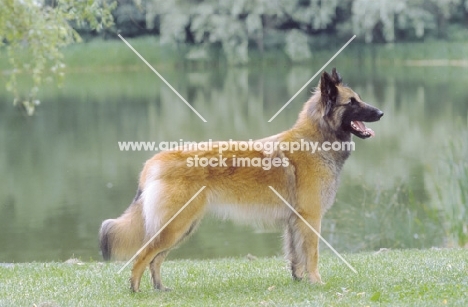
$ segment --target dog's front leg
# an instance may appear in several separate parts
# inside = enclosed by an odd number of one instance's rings
[[[308,276],[311,283],[322,283],[318,268],[319,254],[319,237],[309,229],[309,233],[306,239],[306,244],[305,244],[307,252],[307,265]],[[309,223],[320,235],[321,227],[321,218],[314,219],[309,219]]]
[[[296,219],[294,231],[298,242],[302,243],[302,248],[298,249],[300,253],[299,252],[298,259],[304,259],[305,265],[309,280],[312,283],[322,283],[318,268],[319,252],[319,237],[315,233],[309,226],[310,226],[314,229],[320,234],[321,223],[321,219],[320,214],[318,217],[313,215],[309,216],[306,214],[300,214],[305,219],[307,223],[306,223],[300,219]]]
[[[295,216],[291,216],[288,221],[285,228],[284,241],[284,252],[287,259],[290,263],[291,272],[294,280],[298,281],[302,279],[306,270],[306,258],[304,257],[305,253],[303,251],[303,236],[297,231],[297,225],[296,225],[298,218]]]

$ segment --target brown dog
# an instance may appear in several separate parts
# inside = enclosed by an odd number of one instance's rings
[[[321,282],[318,266],[318,253],[319,238],[270,190],[269,185],[281,194],[314,229],[320,232],[322,217],[334,202],[340,172],[345,161],[350,154],[350,148],[338,150],[318,150],[312,154],[309,150],[288,151],[278,148],[270,151],[249,149],[243,150],[236,146],[223,151],[221,157],[216,144],[211,150],[183,149],[161,152],[146,162],[140,177],[138,192],[129,208],[119,218],[103,221],[100,232],[100,245],[104,259],[128,259],[168,221],[172,218],[187,201],[204,186],[203,190],[137,257],[134,263],[131,276],[131,289],[138,292],[141,277],[146,267],[150,268],[154,289],[166,290],[161,281],[160,267],[168,252],[194,231],[206,211],[212,211],[221,216],[243,220],[262,221],[279,221],[285,225],[285,252],[291,264],[292,274],[295,279],[302,279],[305,275],[311,283]],[[331,75],[323,73],[317,90],[305,104],[296,123],[291,129],[256,142],[263,144],[270,143],[295,144],[314,142],[319,145],[351,143],[351,133],[363,139],[374,135],[373,131],[365,126],[363,122],[372,122],[381,119],[383,112],[363,102],[358,94],[344,84],[334,68]],[[194,162],[203,160],[213,162],[221,158],[223,163],[213,163],[197,167]],[[270,161],[270,168],[260,167],[253,162],[259,162]],[[240,145],[239,141],[230,145]]]

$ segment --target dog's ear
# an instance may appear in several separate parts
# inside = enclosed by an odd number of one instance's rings
[[[331,76],[336,85],[338,85],[342,83],[342,79],[340,75],[336,70],[336,68],[333,68],[332,70],[332,74]]]
[[[329,114],[332,108],[336,101],[338,93],[337,84],[338,84],[333,76],[337,74],[335,69],[333,69],[331,77],[325,70],[322,74],[320,82],[320,86],[321,100],[322,106],[324,110],[323,114],[326,116]]]

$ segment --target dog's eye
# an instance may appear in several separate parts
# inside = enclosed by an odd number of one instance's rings
[[[356,105],[357,103],[356,99],[355,98],[351,98],[349,102],[350,105]]]

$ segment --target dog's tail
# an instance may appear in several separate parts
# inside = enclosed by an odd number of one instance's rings
[[[143,244],[145,234],[144,225],[144,221],[142,213],[142,199],[135,199],[128,209],[117,219],[107,219],[102,223],[99,234],[100,247],[104,260],[108,260],[112,259],[119,260],[126,260],[133,256],[134,254]]]

